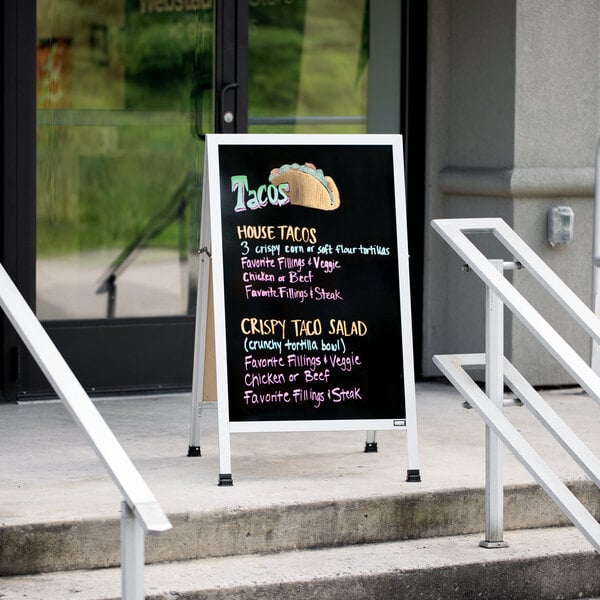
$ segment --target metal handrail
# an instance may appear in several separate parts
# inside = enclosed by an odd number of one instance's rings
[[[434,362],[463,396],[479,413],[486,423],[486,428],[507,446],[596,550],[600,553],[600,524],[560,480],[503,414],[502,407],[487,389],[489,377],[498,382],[507,384],[553,436],[579,464],[596,485],[600,485],[600,462],[552,410],[526,380],[505,358],[501,346],[489,335],[501,337],[502,322],[492,328],[486,327],[486,355],[437,355],[433,357]],[[503,275],[495,263],[499,260],[490,260],[467,238],[466,233],[490,233],[511,252],[514,261],[526,269],[595,340],[600,340],[600,320],[575,294],[521,239],[502,219],[441,219],[432,221],[432,226],[480,278],[487,287],[488,308],[487,313],[489,320],[493,300],[497,297],[500,315],[505,304],[594,400],[600,404],[600,378],[593,370],[552,327]],[[482,391],[462,367],[486,366],[486,392]],[[485,520],[501,522],[501,478],[497,496],[488,506],[489,480],[486,476],[486,509],[500,505],[500,519],[489,509]],[[495,458],[488,450],[486,454],[486,467],[494,466]],[[487,547],[498,547],[502,545],[500,537]],[[486,531],[493,529],[486,521]]]
[[[0,264],[0,305],[6,315],[58,396],[87,437],[89,442],[123,496],[121,508],[121,546],[122,598],[129,600],[143,600],[144,534],[159,535],[170,529],[172,525],[156,499],[114,435],[4,268]]]
[[[483,281],[496,292],[501,299],[519,318],[530,331],[585,390],[590,396],[600,403],[600,378],[527,300],[492,266],[488,260],[462,232],[492,234],[510,250],[513,256],[564,308],[591,337],[600,342],[600,321],[586,305],[519,237],[502,219],[441,219],[432,221],[432,226]]]

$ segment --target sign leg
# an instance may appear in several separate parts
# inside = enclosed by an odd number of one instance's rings
[[[409,390],[406,401],[407,458],[407,482],[421,482],[419,463],[418,448],[417,423],[416,408],[416,399],[414,389],[414,381],[411,381],[408,388]]]
[[[231,447],[230,440],[231,436],[229,426],[229,418],[228,411],[223,409],[218,411],[218,431],[219,453],[219,486],[233,486],[231,462]]]
[[[208,311],[209,278],[210,272],[210,259],[204,247],[200,252],[201,256],[199,270],[196,314],[194,360],[190,425],[190,433],[187,457],[201,456],[200,441],[200,420],[203,403],[204,378],[206,347],[206,335]]]

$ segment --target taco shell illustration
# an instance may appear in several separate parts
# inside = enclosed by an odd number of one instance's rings
[[[338,189],[333,179],[329,176],[325,176],[322,170],[316,168],[312,163],[305,163],[301,165],[297,163],[285,164],[278,168],[272,170],[269,176],[269,181],[276,186],[284,182],[289,184],[288,194],[291,204],[304,206],[321,210],[336,210],[340,205],[340,197]]]

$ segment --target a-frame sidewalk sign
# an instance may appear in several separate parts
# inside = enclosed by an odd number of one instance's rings
[[[420,481],[418,454],[402,136],[391,134],[332,135],[208,134],[206,138],[190,444],[190,454],[199,454],[199,430],[203,395],[209,279],[212,273],[219,453],[219,485],[232,485],[230,433],[365,430],[370,440],[379,429],[407,432],[407,481]]]

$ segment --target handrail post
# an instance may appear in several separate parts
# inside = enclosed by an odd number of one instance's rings
[[[144,529],[134,513],[125,501],[121,501],[121,582],[122,600],[144,600]]]
[[[479,545],[486,548],[496,548],[508,546],[503,540],[503,445],[500,439],[486,423],[486,485],[485,489],[486,507],[486,517],[485,538]],[[504,320],[503,316],[504,306],[502,301],[490,287],[486,285],[486,359],[485,372],[486,394],[495,405],[502,411],[504,403],[504,378],[503,371],[504,349]],[[489,260],[494,267],[502,273],[504,268],[503,260]]]

